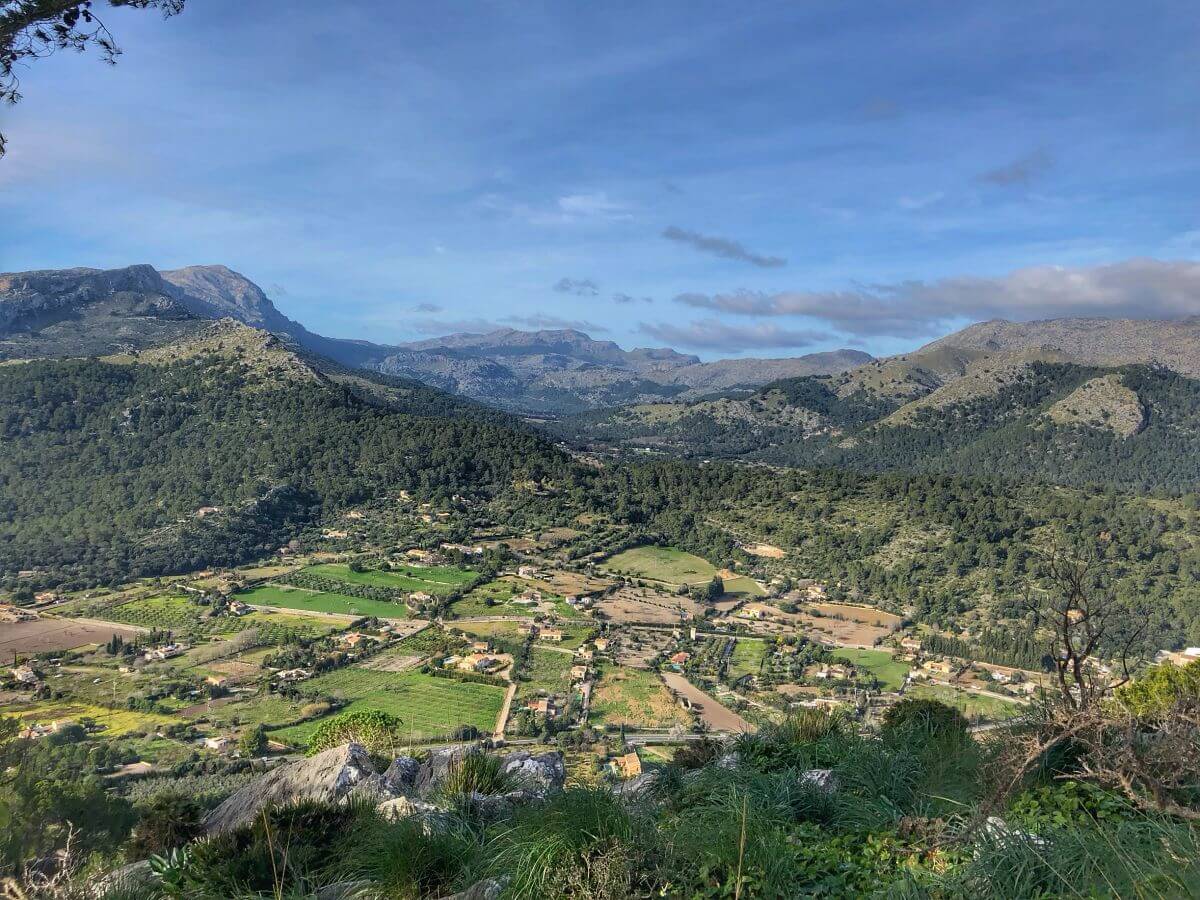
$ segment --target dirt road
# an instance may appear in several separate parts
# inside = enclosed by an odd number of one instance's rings
[[[703,691],[693,685],[680,675],[673,673],[662,673],[662,678],[667,687],[689,700],[698,709],[701,718],[713,731],[730,732],[739,732],[752,731],[754,727],[736,713],[723,706],[719,702]]]

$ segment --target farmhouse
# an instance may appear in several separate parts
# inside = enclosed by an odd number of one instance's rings
[[[642,775],[642,767],[640,759],[637,753],[634,751],[614,758],[610,762],[611,769],[616,776],[626,780]]]
[[[477,640],[472,642],[471,647],[472,651],[478,653],[488,653],[491,649],[491,645],[489,641],[485,640]]]
[[[221,752],[229,748],[232,742],[228,737],[223,736],[205,737],[203,744],[206,749]]]
[[[919,652],[922,648],[922,644],[920,640],[910,637],[901,638],[899,645],[902,649],[914,652]]]
[[[574,665],[571,670],[571,677],[573,681],[582,681],[587,678],[589,671],[588,665]]]
[[[538,571],[536,567],[529,565],[521,565],[517,570],[518,577],[528,579],[536,578]]]
[[[682,665],[688,662],[690,658],[690,654],[684,651],[680,651],[670,657],[670,662],[675,665]]]
[[[558,715],[558,711],[553,697],[541,697],[539,698],[531,698],[526,704],[526,708],[536,714],[542,715],[552,719]]]
[[[561,629],[554,627],[542,628],[538,635],[538,639],[554,642],[560,642],[564,639],[564,635]]]
[[[287,682],[293,682],[303,680],[309,677],[308,671],[302,668],[295,668],[293,669],[283,670],[277,673],[275,677],[278,681]]]
[[[11,670],[12,677],[21,684],[36,685],[40,683],[40,678],[36,672],[28,665],[21,665]]]
[[[610,644],[609,639],[601,637],[599,637],[594,640],[593,644],[596,651],[602,653],[608,651]]]
[[[931,674],[937,674],[949,676],[953,675],[956,670],[955,664],[949,660],[928,660],[921,667]]]
[[[153,661],[163,661],[180,655],[188,649],[188,646],[172,643],[160,647],[148,649],[142,657],[148,662]]]
[[[504,661],[484,653],[471,653],[458,661],[457,668],[463,670],[486,674],[496,671],[504,666]]]

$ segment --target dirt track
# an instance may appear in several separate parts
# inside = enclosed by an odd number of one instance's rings
[[[752,731],[754,727],[736,713],[723,706],[716,700],[677,674],[664,672],[661,677],[668,687],[691,702],[699,711],[701,718],[713,731],[730,732],[739,732]]]

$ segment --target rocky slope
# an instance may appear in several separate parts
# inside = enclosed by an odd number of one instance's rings
[[[142,349],[192,333],[208,319],[230,318],[284,336],[306,349],[346,365],[414,379],[512,411],[549,415],[634,402],[693,397],[733,387],[752,388],[780,377],[841,372],[871,358],[864,353],[848,350],[777,360],[740,359],[703,363],[696,357],[665,348],[640,348],[629,351],[574,330],[524,331],[504,329],[486,334],[458,334],[395,346],[325,337],[282,315],[258,285],[224,266],[208,265],[158,272],[146,264],[113,270],[77,269],[0,275],[0,359],[96,355]]]

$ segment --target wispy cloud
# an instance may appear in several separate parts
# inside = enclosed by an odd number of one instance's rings
[[[1054,164],[1053,158],[1047,150],[1041,148],[1006,164],[983,172],[977,177],[980,182],[1002,187],[1024,187],[1049,170]]]
[[[625,305],[637,303],[639,302],[649,304],[654,302],[652,297],[647,296],[637,297],[624,293],[614,293],[612,298],[615,303]]]
[[[416,304],[413,308],[413,311],[421,313],[432,314],[436,314],[443,311],[444,308],[434,303],[426,302]]]
[[[584,296],[596,296],[600,293],[598,285],[592,279],[575,279],[563,277],[551,287],[556,292]]]
[[[599,324],[585,320],[568,319],[541,313],[536,313],[531,315],[513,315],[503,318],[503,322],[525,328],[539,330],[545,329],[556,330],[564,329],[589,332],[602,333],[609,332],[608,328]]]
[[[717,236],[709,236],[674,226],[670,226],[662,231],[662,237],[675,242],[686,244],[702,252],[724,258],[746,262],[759,267],[768,268],[782,267],[788,262],[785,258],[758,254],[749,250],[737,241]]]
[[[489,216],[513,219],[530,225],[541,226],[618,223],[631,221],[634,217],[629,206],[612,198],[604,191],[565,194],[558,197],[549,205],[537,205],[522,201],[515,201],[503,195],[492,193],[485,194],[476,201],[477,207]]]
[[[1188,261],[1164,261],[1144,258],[1091,267],[1042,266],[1020,269],[1000,277],[955,277],[932,282],[915,281],[892,284],[855,286],[851,290],[767,293],[742,290],[723,294],[684,293],[673,299],[682,305],[750,317],[807,317],[823,321],[848,334],[905,337],[924,335],[946,322],[998,318],[1020,320],[1065,317],[1177,318],[1200,314],[1200,263]]]
[[[786,328],[772,322],[762,322],[749,325],[735,325],[715,319],[704,319],[684,324],[664,323],[640,323],[639,331],[671,346],[703,350],[714,350],[726,352],[784,348],[801,348],[829,338],[828,334],[819,330]]]

